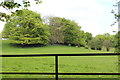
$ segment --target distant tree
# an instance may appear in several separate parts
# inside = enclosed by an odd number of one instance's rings
[[[70,45],[68,44],[75,46],[85,46],[86,44],[85,40],[86,40],[84,31],[79,30],[81,29],[80,25],[79,27],[77,23],[73,21],[67,20],[66,23],[66,27],[64,32],[65,38],[65,44]]]
[[[106,33],[102,35],[96,35],[94,39],[93,37],[92,41],[91,39],[88,44],[91,48],[99,50],[102,50],[103,47],[105,47],[107,52],[108,51],[110,50],[110,47],[112,47],[112,42],[113,44],[112,40],[113,42],[112,37],[109,33]]]
[[[108,51],[109,51],[111,46],[112,46],[112,42],[109,40],[104,40],[103,45],[106,49]]]
[[[82,30],[80,30],[79,33],[79,37],[78,41],[79,39],[78,43],[79,41],[79,46],[84,47],[86,47],[86,43],[87,45],[86,40],[86,35],[84,31]]]
[[[70,21],[70,19],[67,23],[65,31],[65,44],[78,45],[80,45],[80,38],[79,33],[80,35],[80,30],[81,26],[80,28],[74,21]]]
[[[96,50],[102,50],[102,46],[101,42],[103,42],[101,40],[97,38],[92,38],[94,39],[90,40],[88,44],[91,49]]]
[[[98,35],[95,37],[96,41],[96,49],[98,50],[102,50],[103,44],[104,38],[103,40],[103,35]]]
[[[86,32],[85,34],[86,36],[86,40],[88,46],[88,42],[92,39],[92,34],[88,32]]]
[[[96,41],[96,40],[97,39],[93,38],[88,42],[88,46],[93,50],[97,49],[96,48],[96,44],[97,46]]]
[[[5,35],[8,39],[13,40],[10,42],[23,45],[27,45],[36,44],[45,45],[49,43],[49,30],[46,24],[44,24],[41,17],[40,18],[40,14],[38,14],[32,11],[25,9],[21,11],[23,12],[22,15],[11,17],[11,21],[6,23],[5,26],[4,30],[3,31],[3,35]]]
[[[106,33],[102,35],[103,37],[103,44],[102,44],[106,49],[108,52],[110,49],[111,46],[112,48],[112,36],[108,33]]]
[[[65,24],[65,18],[55,17],[49,17],[49,27],[51,35],[50,38],[52,44],[64,44],[64,38]]]

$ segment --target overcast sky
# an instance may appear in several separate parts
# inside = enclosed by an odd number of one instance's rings
[[[32,1],[32,6],[28,9],[30,9],[39,13],[43,16],[52,16],[50,15],[54,16],[63,17],[67,19],[73,20],[79,24],[82,28],[80,28],[86,32],[89,32],[93,34],[93,36],[100,34],[108,33],[113,34],[114,34],[113,31],[116,30],[117,32],[118,28],[117,24],[112,27],[111,28],[111,24],[115,21],[113,14],[111,12],[112,9],[116,9],[112,6],[115,4],[115,0],[42,0],[43,2],[42,4],[38,5],[37,5],[33,2]],[[0,30],[1,32],[4,26],[4,23],[0,22]],[[1,11],[3,9],[1,8],[0,8]]]

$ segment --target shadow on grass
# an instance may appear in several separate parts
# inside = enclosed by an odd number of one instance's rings
[[[13,47],[22,48],[28,48],[39,47],[43,47],[47,45],[37,44],[22,44],[24,45],[20,44],[9,43],[9,46]]]

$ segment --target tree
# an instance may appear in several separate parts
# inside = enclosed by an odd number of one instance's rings
[[[88,46],[93,50],[97,49],[96,48],[96,44],[97,46],[96,41],[96,40],[97,39],[93,38],[88,42]]]
[[[64,44],[64,38],[65,24],[65,18],[55,17],[49,17],[49,24],[51,36],[50,35],[51,44]]]
[[[79,30],[82,28],[79,26],[78,25],[75,21],[67,20],[68,19],[64,19],[65,28],[64,33],[64,44],[68,45],[79,46],[85,46],[86,45],[85,38],[84,31]]]
[[[5,26],[4,30],[3,31],[3,35],[5,35],[8,39],[13,40],[10,42],[23,45],[29,45],[33,44],[34,46],[34,44],[47,45],[49,42],[49,30],[46,24],[44,24],[41,17],[40,18],[40,14],[38,14],[32,11],[25,9],[21,10],[23,11],[22,15],[11,17],[11,21],[6,23]]]
[[[106,49],[106,51],[109,51],[111,46],[112,46],[112,42],[109,40],[104,40],[103,45]]]
[[[2,21],[8,22],[10,19],[11,16],[15,16],[13,14],[21,14],[22,10],[20,10],[20,9],[25,9],[27,8],[30,7],[31,1],[30,0],[24,0],[22,1],[22,4],[19,3],[19,1],[16,2],[14,0],[3,0],[2,2],[0,2],[0,6],[1,6],[8,11],[13,15],[7,14],[0,11],[0,19]],[[34,0],[36,2],[36,4],[39,4],[43,2],[41,0]],[[20,8],[19,10],[18,8]],[[13,9],[15,9],[13,10]],[[16,10],[14,11],[14,10]]]
[[[103,35],[98,35],[94,38],[96,38],[96,49],[98,50],[102,50],[104,38]]]
[[[108,51],[110,50],[110,47],[112,47],[113,43],[112,37],[114,36],[112,36],[108,33],[106,33],[102,35],[96,35],[94,39],[93,37],[93,39],[89,41],[88,45],[92,48],[95,49],[100,50],[104,47],[105,47],[107,52]]]
[[[78,40],[79,44],[78,46],[85,47],[86,47],[86,43],[87,45],[86,40],[86,35],[84,31],[82,30],[80,30],[79,33],[79,40],[78,38],[79,42]]]
[[[102,50],[102,45],[103,41],[99,38],[95,38],[97,37],[93,38],[92,37],[92,41],[91,39],[88,44],[91,49],[96,50],[94,49],[98,50]]]
[[[103,45],[106,49],[106,51],[109,51],[110,49],[111,46],[112,48],[112,37],[109,33],[105,33],[104,35],[103,33],[103,38],[104,42],[103,40]]]
[[[85,40],[84,37],[85,39],[84,31],[80,31],[81,27],[80,26],[79,27],[77,23],[68,19],[63,18],[59,17],[50,17],[48,22],[50,22],[48,24],[50,28],[51,37],[50,37],[52,44],[63,44],[67,45],[80,46],[85,46],[86,44]]]
[[[80,29],[81,27],[77,25],[78,24],[73,21],[68,20],[66,23],[67,23],[65,31],[65,44],[69,45],[67,44],[76,45],[80,46]]]
[[[88,46],[88,42],[92,39],[92,34],[88,32],[86,32],[85,34],[86,36],[86,40]]]

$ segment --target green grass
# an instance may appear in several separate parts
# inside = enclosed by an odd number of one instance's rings
[[[94,72],[94,73],[98,72],[99,73],[113,73],[113,72],[117,73],[118,71],[118,64],[117,66],[118,61],[118,57],[116,56],[84,56],[81,56],[77,57],[59,57],[59,72],[66,73],[66,72],[77,73],[77,72],[84,73]],[[54,57],[26,57],[28,58],[23,57],[15,58],[17,57],[13,58],[2,58],[2,70],[6,72],[10,72],[14,71],[19,72],[46,72],[44,73],[51,72],[55,72],[55,66]],[[40,47],[26,48],[16,47],[9,45],[9,41],[3,41],[3,45],[2,50],[3,54],[52,54],[50,53],[59,54],[57,53],[62,54],[72,53],[70,54],[79,53],[99,53],[104,52],[106,51],[101,51],[86,49],[82,47],[79,48],[66,46],[60,45],[48,46]],[[51,78],[55,76],[51,75],[53,76],[49,75],[45,76],[46,75],[16,75],[18,74],[12,75],[8,75],[8,74],[6,75],[1,75],[5,78],[40,78]],[[71,76],[66,75],[66,76],[61,75],[60,78],[64,77],[64,78],[68,77],[67,78],[73,77],[72,78],[76,77],[83,78],[98,78],[100,77],[105,78],[109,78],[118,77],[113,75],[108,76],[104,75],[100,76],[101,75],[93,75],[95,76],[89,75],[90,76],[83,75],[75,76],[71,75]]]
[[[32,53],[41,54],[59,54],[57,53],[61,54],[65,54],[72,53],[70,54],[77,53],[108,53],[113,52],[113,50],[109,51],[110,52],[96,50],[86,49],[83,47],[74,47],[76,46],[72,47],[61,45],[50,45],[42,47],[31,47],[33,48],[29,47],[28,48],[16,47],[9,44],[9,41],[5,40],[3,40],[2,43],[2,53],[5,54],[34,54]]]

